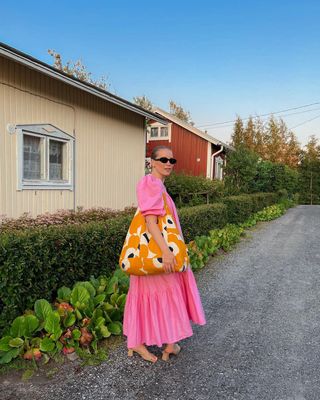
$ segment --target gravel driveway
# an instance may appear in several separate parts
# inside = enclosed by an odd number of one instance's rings
[[[1,399],[63,400],[102,399],[225,399],[320,400],[320,394],[320,231],[320,206],[300,206],[289,210],[285,216],[271,222],[258,225],[233,251],[222,257],[214,258],[208,266],[196,275],[208,322],[205,327],[194,327],[194,336],[182,342],[183,350],[179,356],[168,363],[160,361],[153,365],[143,362],[137,357],[128,360],[124,345],[113,351],[107,361],[96,367],[88,367],[77,373],[71,364],[62,367],[62,371],[49,381],[40,383],[34,380],[26,383],[18,382],[14,385],[2,381]]]

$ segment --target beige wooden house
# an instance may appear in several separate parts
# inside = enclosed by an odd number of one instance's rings
[[[86,208],[97,207],[109,207],[113,209],[122,209],[127,206],[136,204],[135,186],[140,177],[144,175],[145,157],[145,119],[149,118],[164,123],[162,118],[108,92],[73,78],[34,58],[0,42],[0,215],[16,218],[26,211],[34,216],[47,212],[51,213],[61,209],[75,209],[79,206]]]

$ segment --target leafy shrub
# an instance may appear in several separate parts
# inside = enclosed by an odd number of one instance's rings
[[[279,217],[284,214],[285,208],[283,204],[276,204],[278,205],[273,205],[266,208],[256,213],[256,217],[257,221],[269,221]]]
[[[227,251],[236,243],[240,240],[240,237],[243,232],[243,228],[239,226],[231,224],[227,224],[224,228],[211,230],[208,236],[204,235],[198,236],[192,241],[188,245],[188,250],[190,257],[190,262],[193,270],[197,270],[204,267],[204,266],[208,261],[209,257],[213,255],[220,249]]]
[[[60,210],[52,214],[46,213],[39,215],[36,218],[32,217],[27,213],[25,213],[20,217],[16,219],[7,218],[4,216],[0,216],[0,222],[1,232],[11,232],[17,230],[22,230],[39,227],[47,227],[55,225],[76,225],[93,222],[104,222],[110,219],[119,218],[129,215],[133,215],[135,211],[133,207],[128,207],[121,211],[112,210],[107,208],[92,208],[84,211],[80,206],[77,211],[69,210]]]
[[[98,341],[111,335],[120,335],[122,331],[122,320],[128,286],[128,278],[119,268],[110,279],[102,275],[98,279],[91,277],[89,281],[77,282],[72,289],[64,286],[57,290],[57,300],[53,305],[43,298],[36,301],[32,310],[28,310],[24,315],[18,316],[6,330],[5,334],[0,340],[0,364],[8,363],[13,359],[20,356],[27,360],[38,360],[43,357],[47,359],[62,351],[65,355],[84,348],[94,352],[98,352]]]
[[[190,262],[193,270],[197,270],[203,268],[208,261],[209,257],[215,254],[220,249],[227,251],[231,249],[240,239],[241,235],[243,235],[245,229],[254,226],[259,221],[269,221],[283,215],[286,209],[295,205],[294,200],[284,200],[277,204],[272,205],[265,208],[252,215],[246,220],[240,224],[227,224],[224,228],[211,230],[208,236],[204,235],[198,236],[188,244],[188,249],[190,258]]]
[[[223,227],[227,223],[226,212],[226,205],[219,203],[214,203],[216,204],[202,205],[179,209],[179,218],[186,243],[195,238],[196,236],[206,234],[214,227]]]
[[[291,195],[292,195],[299,190],[298,185],[299,173],[295,170],[283,164],[275,163],[268,161],[262,161],[257,164],[257,173],[256,178],[252,181],[250,191],[257,192],[257,191],[264,192],[276,192],[283,189],[287,191]]]
[[[316,157],[308,157],[306,154],[303,159],[299,168],[300,174],[299,182],[299,186],[300,204],[320,204],[320,159]]]
[[[235,151],[231,151],[227,153],[227,164],[225,170],[225,182],[227,193],[232,195],[236,195],[240,193],[247,193],[251,191],[252,184],[255,180],[257,173],[258,160],[259,158],[257,154],[243,146],[239,146]]]
[[[255,193],[253,194],[246,194],[235,196],[230,196],[223,199],[223,203],[227,205],[227,219],[228,223],[235,223],[235,224],[243,222],[250,217],[250,215],[259,210],[265,207],[278,201],[279,197],[278,193]]]
[[[224,190],[224,185],[222,181],[213,180],[200,176],[194,176],[181,173],[177,174],[173,173],[168,177],[166,179],[166,187],[168,192],[172,197],[177,207],[183,207],[204,204],[216,202],[223,196]]]
[[[0,330],[27,308],[31,307],[39,297],[52,301],[57,289],[62,285],[72,286],[76,280],[89,279],[90,275],[111,274],[118,262],[118,258],[133,214],[126,215],[120,215],[116,218],[109,218],[102,222],[89,222],[78,224],[55,225],[47,227],[38,227],[26,229],[13,229],[0,234],[0,290],[2,294],[0,301]],[[276,201],[278,195],[274,193],[257,193],[250,195],[235,196],[223,199],[225,204],[219,203],[180,208],[178,211],[186,244],[197,236],[208,235],[211,230],[223,228],[227,223],[242,222],[251,214]]]
[[[239,226],[232,224],[227,224],[223,229],[219,230],[214,230],[210,231],[210,237],[214,239],[215,240],[217,240],[219,248],[221,248],[225,251],[229,251],[240,239],[241,236],[243,232],[243,228]]]
[[[1,294],[0,307],[0,329],[25,309],[31,307],[40,296],[51,301],[60,285],[73,285],[75,281],[88,278],[92,275],[97,276],[101,274],[109,275],[115,268],[130,221],[131,217],[125,216],[117,219],[111,219],[103,223],[91,223],[79,225],[54,226],[47,228],[38,228],[1,234],[0,239],[0,290]]]

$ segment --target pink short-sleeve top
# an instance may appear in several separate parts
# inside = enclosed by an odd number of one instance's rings
[[[166,190],[162,180],[150,174],[145,176],[140,179],[137,185],[137,194],[138,206],[141,212],[144,216],[149,215],[159,215],[163,216],[165,213],[163,197],[163,193],[167,191]]]
[[[165,210],[164,206],[163,193],[165,193],[167,203],[171,211],[176,222],[178,228],[182,237],[183,237],[179,219],[175,205],[172,199],[168,193],[164,184],[162,180],[156,177],[151,174],[148,174],[140,179],[137,185],[136,191],[137,193],[138,206],[143,216],[150,215],[157,215],[161,216],[165,215]]]

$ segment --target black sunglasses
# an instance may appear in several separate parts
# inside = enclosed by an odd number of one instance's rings
[[[178,161],[177,160],[173,158],[161,157],[162,158],[154,159],[156,161],[161,161],[159,162],[166,164],[169,160],[170,164],[174,164]]]

